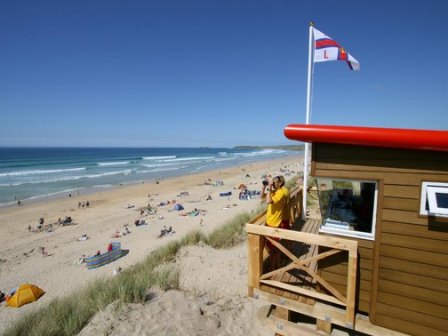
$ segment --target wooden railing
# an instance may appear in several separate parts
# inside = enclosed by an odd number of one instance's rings
[[[295,188],[290,191],[287,205],[288,209],[289,207],[290,221],[292,225],[298,218],[302,218],[303,208],[303,191],[301,186]]]
[[[265,212],[252,219],[246,226],[248,237],[248,287],[248,293],[250,297],[254,297],[254,290],[260,290],[261,284],[273,287],[328,303],[336,304],[345,307],[345,326],[353,328],[355,317],[355,304],[357,261],[357,241],[291,230],[286,230],[265,226]],[[348,264],[346,293],[342,294],[318,274],[317,265],[319,261],[334,255],[343,251],[348,251]],[[266,240],[278,249],[289,263],[285,266],[264,273],[264,264],[263,251]],[[323,290],[317,291],[315,286],[309,288],[299,281],[295,283],[279,281],[284,273],[294,270],[304,271],[311,278],[313,283],[326,290],[327,294]],[[297,257],[289,248],[295,243],[281,244],[282,241],[296,242],[316,247],[322,246],[330,249],[320,253],[311,253],[305,256]],[[291,191],[290,205],[297,205],[296,209],[291,209],[291,215],[294,211],[294,218],[300,215],[301,189],[296,193]],[[318,248],[308,249],[317,252]]]

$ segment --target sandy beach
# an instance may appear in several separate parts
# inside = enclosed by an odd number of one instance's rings
[[[188,232],[199,229],[207,233],[224,224],[226,220],[241,212],[254,210],[260,203],[260,199],[238,200],[238,187],[241,183],[246,184],[249,190],[261,190],[261,176],[268,174],[274,175],[283,174],[287,179],[294,178],[301,169],[301,156],[294,158],[254,163],[226,169],[121,187],[98,193],[17,206],[0,209],[0,233],[3,239],[0,249],[0,289],[6,292],[23,283],[33,283],[45,290],[45,295],[36,302],[17,309],[6,307],[3,303],[0,307],[0,332],[4,331],[7,326],[26,312],[41,307],[53,299],[71,293],[95,278],[113,276],[113,271],[119,267],[125,269],[140,261],[153,250],[169,241],[178,239]],[[218,293],[216,288],[224,288],[217,285],[214,290],[207,290],[207,285],[197,287],[197,280],[194,291],[188,283],[189,270],[197,273],[201,270],[192,266],[182,268],[182,282],[186,292],[172,293],[168,300],[181,300],[176,296],[187,298],[192,295],[201,295],[213,298],[214,302],[231,298],[240,302],[244,314],[254,314],[261,307],[244,307],[246,289],[245,274],[247,268],[246,251],[243,249],[233,253],[220,252],[219,264],[223,270],[237,268],[244,281],[229,281],[226,286],[229,293]],[[92,255],[99,250],[103,253],[111,241],[119,241],[128,254],[114,262],[94,270],[88,270],[86,266],[78,262],[80,257]],[[176,234],[161,238],[157,238],[164,226],[171,227]],[[40,232],[29,232],[29,226],[35,231],[40,217],[44,217],[44,230]],[[73,224],[64,226],[56,224],[59,218],[63,219],[69,215],[73,220]],[[140,212],[149,205],[157,209],[157,213]],[[185,208],[180,211],[173,211],[174,200]],[[124,233],[127,229],[131,232],[118,238],[113,238],[116,232]],[[251,327],[243,326],[241,332],[233,329],[234,334],[242,334]],[[144,219],[147,225],[134,226],[135,221]],[[232,191],[230,196],[221,197],[219,193]],[[200,212],[196,217],[189,213],[196,209]],[[216,284],[220,277],[205,282]],[[89,207],[78,205],[89,201]],[[42,252],[41,246],[45,248],[46,257]],[[90,239],[79,240],[84,235]],[[229,312],[229,320],[234,318]],[[207,335],[206,331],[197,334]]]

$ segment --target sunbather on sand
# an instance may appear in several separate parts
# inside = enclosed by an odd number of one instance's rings
[[[86,235],[88,234],[83,234],[82,236],[78,238],[78,241],[84,241],[90,238]]]
[[[83,255],[79,257],[78,263],[81,264],[85,263],[85,254],[83,254]]]
[[[176,233],[172,228],[172,226],[171,226],[167,229],[165,225],[164,224],[164,228],[161,231],[159,236],[157,237],[159,238],[170,235],[174,235]]]
[[[139,226],[146,225],[146,224],[145,220],[141,219],[143,220],[136,220],[134,224],[136,225],[134,226]]]

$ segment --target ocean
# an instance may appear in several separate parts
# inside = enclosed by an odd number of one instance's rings
[[[48,198],[57,198],[89,193],[110,188],[115,186],[163,179],[169,177],[186,175],[258,161],[268,160],[291,156],[298,156],[300,152],[294,151],[271,149],[263,149],[195,148],[0,148],[0,207],[16,204],[19,200],[23,203]]]

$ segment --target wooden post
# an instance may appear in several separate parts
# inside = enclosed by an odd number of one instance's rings
[[[286,308],[278,306],[276,306],[275,311],[275,316],[281,319],[288,321],[290,320],[290,311]]]
[[[346,298],[347,302],[346,303],[346,319],[347,327],[352,329],[354,328],[355,314],[355,303],[356,287],[357,265],[357,248],[349,250],[348,265],[347,293]]]
[[[329,335],[331,334],[332,326],[331,321],[329,320],[316,319],[316,329],[319,331],[321,331]]]
[[[259,282],[263,269],[263,254],[264,242],[263,238],[259,235],[253,234],[248,234],[248,282],[248,296],[253,298],[254,292],[253,292],[254,288],[259,288]]]
[[[297,211],[296,215],[298,218],[302,218],[303,212],[303,189],[301,189],[298,191],[297,198]]]

